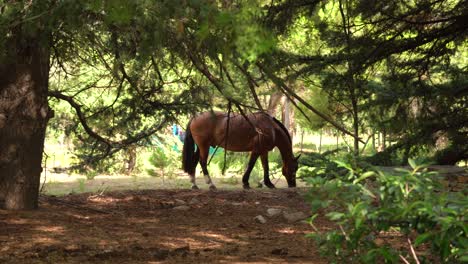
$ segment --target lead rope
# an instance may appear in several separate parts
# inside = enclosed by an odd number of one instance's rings
[[[228,106],[228,116],[227,129],[229,129],[230,112],[232,111],[231,102],[232,101],[229,101]],[[220,146],[218,144],[215,149],[208,162],[207,167],[211,162],[212,160]],[[226,149],[225,151],[224,160],[223,175],[224,175],[226,159]],[[226,135],[225,143],[227,146],[227,137]]]
[[[226,167],[227,151],[227,147],[228,137],[230,125],[230,115],[232,108],[231,102],[229,99],[228,106],[228,116],[226,134],[225,140],[224,155],[224,162],[222,171],[222,175],[225,176]]]

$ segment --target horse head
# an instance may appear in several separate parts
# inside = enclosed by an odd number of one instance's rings
[[[300,156],[299,154],[298,156],[293,158],[288,162],[283,163],[282,172],[286,179],[288,184],[288,187],[296,187],[296,173],[298,169],[298,160]]]

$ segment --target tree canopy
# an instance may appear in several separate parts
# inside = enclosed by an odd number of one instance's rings
[[[438,149],[435,158],[442,163],[453,163],[467,157],[467,69],[467,47],[466,42],[468,14],[467,2],[460,0],[377,1],[373,0],[261,0],[107,1],[101,0],[79,1],[56,0],[34,1],[0,1],[0,63],[0,189],[12,191],[17,178],[32,179],[33,190],[37,185],[46,125],[75,133],[82,163],[92,164],[134,144],[142,143],[170,122],[177,122],[181,114],[190,114],[204,109],[223,108],[230,102],[238,112],[262,111],[268,107],[260,97],[279,91],[289,98],[306,120],[317,120],[317,116],[338,130],[354,137],[354,153],[359,156],[359,144],[366,130],[386,131],[397,142],[388,151],[404,151],[406,156],[415,154],[424,146],[435,147],[436,138],[445,137],[449,143]],[[25,137],[37,140],[34,145],[36,160],[31,171],[18,172],[15,168],[28,161],[19,157],[27,150],[17,142]],[[31,134],[22,120],[30,120]],[[323,100],[311,100],[310,95],[327,98]],[[55,117],[48,121],[53,115],[47,104],[55,108]],[[22,104],[29,104],[27,113],[21,110]]]

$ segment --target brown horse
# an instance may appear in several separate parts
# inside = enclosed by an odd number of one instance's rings
[[[244,188],[249,189],[249,177],[257,159],[260,155],[264,171],[264,184],[270,188],[275,188],[269,177],[268,154],[274,147],[278,147],[281,154],[283,163],[282,172],[286,179],[289,187],[296,187],[296,172],[298,168],[298,157],[293,157],[291,138],[287,130],[281,122],[268,114],[262,112],[251,114],[245,116],[238,114],[231,114],[228,122],[228,114],[217,112],[205,112],[193,117],[187,126],[183,149],[183,169],[190,175],[192,184],[192,189],[198,189],[195,180],[195,175],[196,167],[199,161],[207,184],[210,184],[210,189],[216,189],[209,175],[207,168],[207,163],[210,146],[220,146],[230,151],[241,152],[251,152],[247,169],[244,174],[242,179]],[[195,152],[195,144],[198,146]],[[229,126],[229,133],[226,132]]]

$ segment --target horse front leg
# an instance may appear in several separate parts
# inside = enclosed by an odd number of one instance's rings
[[[248,166],[242,178],[243,186],[244,189],[250,189],[249,182],[250,174],[257,160],[259,155],[255,153],[252,152],[249,159]]]
[[[275,186],[271,181],[269,177],[269,171],[268,156],[268,152],[266,152],[261,154],[261,159],[264,172],[264,184],[269,188],[275,188]]]
[[[195,154],[194,160],[195,164],[194,165],[193,172],[189,174],[191,183],[192,183],[191,189],[195,190],[199,189],[197,185],[196,184],[196,168],[199,161],[200,154],[199,149],[198,149]]]

